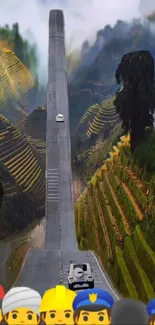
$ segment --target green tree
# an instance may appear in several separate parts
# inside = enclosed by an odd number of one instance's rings
[[[15,23],[12,28],[13,32],[12,30],[14,38],[14,49],[13,49],[15,53],[22,62],[24,63],[24,48],[23,43],[24,43],[22,38],[20,34],[19,33],[19,28],[18,23]]]
[[[131,140],[131,151],[134,151],[140,141],[144,139],[146,127],[153,127],[154,97],[154,61],[152,55],[147,51],[139,51],[133,52],[124,55],[117,69],[115,74],[116,80],[118,84],[123,83],[123,89],[117,93],[114,103],[116,107],[116,112],[119,113],[120,117],[122,120],[122,126],[126,132],[130,132]]]
[[[31,109],[38,105],[45,105],[46,99],[46,87],[40,86],[39,82],[38,71],[37,51],[36,44],[32,45],[26,40],[24,40],[20,33],[20,29],[18,23],[14,23],[12,27],[5,25],[4,27],[0,27],[0,45],[1,49],[6,43],[8,46],[16,55],[21,61],[21,62],[25,64],[30,71],[33,77],[35,82],[35,86],[25,95],[21,99],[19,103],[18,101],[19,106],[25,107],[24,104],[25,100],[27,101],[30,109]],[[13,115],[16,115],[9,102],[7,101],[1,105],[1,112],[7,117],[13,122],[17,122],[16,117],[14,121]]]

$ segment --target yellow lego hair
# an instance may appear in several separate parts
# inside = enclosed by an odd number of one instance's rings
[[[58,309],[71,309],[72,311],[72,304],[76,294],[75,292],[68,289],[64,286],[62,285],[58,285],[54,288],[50,289],[46,291],[42,299],[39,311],[40,313],[43,312],[49,311],[53,309],[57,310]]]
[[[1,307],[0,310],[0,322],[1,322],[3,317]]]

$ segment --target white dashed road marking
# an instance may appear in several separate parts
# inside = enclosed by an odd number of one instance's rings
[[[60,201],[59,190],[59,174],[58,169],[48,169],[47,172],[47,201],[50,202],[58,202]]]

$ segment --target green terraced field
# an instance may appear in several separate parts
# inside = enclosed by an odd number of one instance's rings
[[[99,255],[106,270],[117,288],[123,296],[138,298],[146,303],[150,299],[154,297],[155,285],[154,275],[155,265],[155,256],[154,237],[148,240],[150,231],[155,230],[155,223],[153,222],[155,215],[151,193],[148,195],[147,190],[147,186],[138,178],[130,167],[124,163],[125,158],[121,153],[121,147],[129,146],[129,137],[121,137],[118,146],[114,146],[109,158],[108,158],[102,168],[98,169],[92,178],[84,192],[81,195],[75,205],[75,212],[76,228],[78,244],[80,249],[92,249]]]
[[[78,125],[78,131],[80,131],[80,127],[84,126],[85,124],[85,130],[87,138],[90,138],[92,134],[96,134],[99,135],[107,127],[113,128],[115,126],[119,119],[118,114],[116,114],[116,111],[114,105],[113,106],[114,97],[104,101],[100,106],[100,104],[96,104],[89,107],[81,119],[79,124]]]
[[[13,215],[16,215],[16,207],[18,210],[18,214],[20,210],[20,205],[22,205],[22,209],[25,209],[25,213],[27,213],[27,223],[31,220],[36,216],[37,218],[37,210],[40,214],[42,208],[42,216],[44,216],[45,196],[45,174],[39,161],[37,153],[34,147],[30,144],[25,135],[21,134],[17,128],[11,123],[2,115],[0,115],[0,161],[1,163],[0,168],[0,172],[4,188],[5,196],[5,201],[7,201],[6,210],[2,203],[1,214],[1,218],[5,218],[5,214],[10,216],[12,210]],[[17,219],[21,218],[22,210],[21,212]],[[23,203],[21,203],[21,195],[22,197]]]

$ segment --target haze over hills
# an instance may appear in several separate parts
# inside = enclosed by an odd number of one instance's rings
[[[147,7],[142,0],[135,0],[134,2],[131,0],[126,1],[120,0],[109,0],[105,1],[97,0],[45,0],[33,0],[29,1],[11,0],[1,0],[0,15],[2,27],[6,24],[11,25],[18,21],[22,37],[27,39],[31,45],[36,44],[37,50],[37,58],[39,61],[38,67],[39,79],[44,85],[47,80],[47,72],[48,50],[48,15],[50,9],[63,9],[66,19],[65,29],[66,39],[66,48],[69,53],[76,49],[80,49],[82,43],[88,39],[91,45],[94,43],[97,31],[103,29],[108,23],[113,27],[118,19],[130,22],[133,18],[137,18],[144,14],[152,12],[154,8],[154,0],[147,1]],[[33,11],[33,16],[28,14]]]
[[[149,18],[142,22],[140,19],[134,19],[129,23],[119,20],[112,28],[109,24],[103,29],[97,32],[95,43],[91,47],[87,40],[83,43],[80,54],[81,58],[78,66],[72,74],[70,78],[70,82],[73,88],[77,89],[79,92],[79,101],[75,100],[75,105],[71,104],[71,118],[76,117],[80,119],[90,104],[94,104],[94,96],[96,102],[100,103],[104,99],[110,96],[113,96],[118,88],[115,79],[115,71],[122,56],[126,53],[139,50],[149,50],[153,57],[155,58],[155,51],[154,47],[155,41],[155,34],[154,30],[155,26],[155,20]],[[89,103],[82,99],[83,95],[80,91],[81,87],[83,89],[87,88],[87,94]],[[74,94],[71,99],[71,103],[74,103]]]

